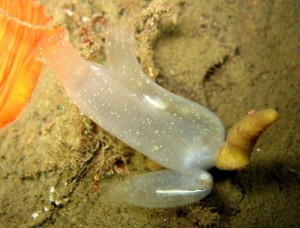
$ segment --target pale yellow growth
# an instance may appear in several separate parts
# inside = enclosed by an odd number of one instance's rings
[[[242,169],[249,163],[251,154],[257,140],[262,133],[273,123],[277,120],[278,114],[276,110],[272,109],[266,109],[258,112],[254,112],[249,114],[233,125],[233,127],[229,131],[226,140],[220,148],[215,165],[218,168],[224,170],[229,170]]]

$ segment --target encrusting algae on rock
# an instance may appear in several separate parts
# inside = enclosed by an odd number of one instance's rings
[[[42,37],[43,38],[49,31],[47,24],[52,19],[44,14],[44,7],[40,5],[38,1],[26,0],[0,0],[0,63],[1,61],[0,70],[0,128],[15,119],[23,107],[29,99],[41,72],[42,66],[40,62],[36,61],[32,52]]]

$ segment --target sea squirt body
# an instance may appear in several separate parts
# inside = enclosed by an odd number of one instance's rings
[[[58,77],[69,95],[74,101],[81,111],[106,130],[121,140],[161,165],[174,171],[185,174],[199,172],[211,168],[214,164],[219,146],[224,141],[224,128],[217,116],[205,107],[169,92],[150,80],[143,72],[133,52],[133,37],[126,32],[112,29],[107,32],[106,43],[107,62],[103,65],[89,62],[81,58],[71,45],[65,34],[54,35],[41,43],[38,53],[38,58],[44,62]]]
[[[137,206],[154,208],[158,207],[162,208],[169,207],[176,207],[195,202],[207,196],[211,191],[213,185],[213,181],[211,175],[205,171],[201,171],[194,173],[181,174],[177,172],[167,170],[163,170],[134,176],[118,184],[112,188],[107,189],[108,194],[104,196],[106,200],[111,201],[126,202]]]

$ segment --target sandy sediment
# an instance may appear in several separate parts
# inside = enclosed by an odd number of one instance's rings
[[[128,27],[135,32],[137,41],[137,55],[146,73],[165,88],[175,93],[205,105],[216,113],[223,121],[227,129],[250,109],[276,108],[279,113],[279,120],[264,133],[256,145],[250,165],[244,170],[233,172],[211,170],[215,180],[214,190],[205,200],[185,207],[169,209],[145,209],[127,205],[104,204],[101,200],[101,187],[107,183],[123,178],[118,172],[124,172],[125,161],[131,174],[147,171],[153,167],[145,158],[99,128],[83,115],[69,99],[53,74],[45,69],[40,78],[31,100],[15,121],[0,131],[0,224],[11,227],[38,225],[50,227],[72,227],[81,225],[85,227],[194,227],[202,225],[214,225],[239,227],[260,226],[294,227],[299,225],[300,175],[299,165],[300,161],[299,98],[300,78],[299,25],[300,5],[297,0],[285,2],[277,1],[171,1],[150,1],[130,0],[102,1],[45,1],[48,13],[54,16],[54,24],[62,25],[69,29],[72,43],[85,58],[100,63],[105,61],[104,46],[104,32],[106,27],[113,25]]]

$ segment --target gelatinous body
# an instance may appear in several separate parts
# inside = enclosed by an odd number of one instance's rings
[[[145,174],[137,175],[124,181],[110,189],[108,194],[106,196],[109,201],[121,201],[144,207],[175,207],[185,205],[199,200],[207,196],[211,191],[213,185],[213,181],[210,174],[205,171],[202,171],[194,173],[183,174],[176,172],[165,170],[162,171],[152,172]]]
[[[133,40],[129,33],[110,30],[107,35],[106,40],[107,62],[103,65],[88,62],[81,58],[72,47],[64,34],[60,34],[56,37],[52,37],[42,43],[40,47],[38,56],[58,77],[66,89],[68,94],[75,102],[81,111],[106,130],[121,140],[166,168],[182,173],[201,173],[205,170],[211,168],[214,164],[219,146],[224,141],[224,130],[221,122],[216,115],[206,108],[196,103],[169,92],[147,78],[136,59],[133,50]],[[53,43],[53,47],[49,48],[49,44]],[[154,177],[149,177],[151,181]],[[186,189],[190,191],[194,189]]]

